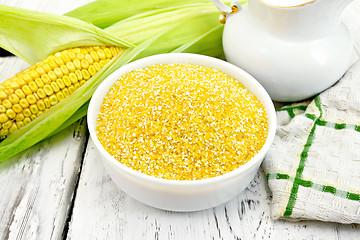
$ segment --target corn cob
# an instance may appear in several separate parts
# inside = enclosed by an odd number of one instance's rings
[[[63,99],[71,94],[95,74],[108,62],[116,55],[122,51],[122,48],[116,47],[94,46],[96,47],[87,47],[73,48],[57,52],[44,60],[26,69],[0,84],[0,139],[4,139],[8,135],[29,123]]]

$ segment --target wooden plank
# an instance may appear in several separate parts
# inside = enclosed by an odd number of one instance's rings
[[[61,133],[38,144],[32,148],[6,162],[0,166],[0,190],[1,194],[0,203],[0,239],[58,239],[62,234],[65,226],[75,187],[82,160],[82,156],[86,139],[86,124],[83,122],[78,122],[65,130]]]
[[[0,165],[0,239],[61,239],[67,222],[69,209],[72,204],[73,195],[82,161],[82,157],[87,140],[86,121],[82,120],[54,136],[40,143],[28,150],[14,157]],[[82,0],[77,2],[66,0],[47,1],[41,0],[23,0],[13,1],[1,0],[0,4],[4,4],[56,13],[63,13],[89,1]],[[0,81],[5,80],[29,66],[29,65],[16,57],[1,57],[0,62]]]
[[[360,231],[358,225],[343,225],[334,223],[308,222],[295,223],[286,221],[273,221],[270,217],[270,209],[271,197],[267,187],[264,174],[261,170],[245,191],[236,198],[223,205],[208,210],[190,213],[178,213],[160,210],[146,206],[136,201],[120,190],[112,181],[104,169],[91,140],[86,151],[83,168],[80,179],[68,236],[67,239],[275,239],[356,239]]]

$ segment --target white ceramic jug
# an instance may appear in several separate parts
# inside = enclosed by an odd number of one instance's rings
[[[223,35],[223,44],[226,60],[240,67],[255,77],[269,93],[273,100],[282,102],[303,100],[313,96],[334,84],[345,72],[349,66],[352,54],[352,40],[349,32],[345,25],[341,23],[340,15],[343,9],[353,0],[250,0],[247,5],[241,6],[239,2],[232,2],[230,7],[217,0],[212,0],[222,13],[221,19],[225,24]]]

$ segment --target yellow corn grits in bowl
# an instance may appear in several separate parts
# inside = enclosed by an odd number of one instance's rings
[[[267,114],[264,107],[260,101],[238,81],[218,70],[200,65],[183,63],[175,64],[156,64],[143,68],[134,70],[120,77],[111,87],[104,99],[97,117],[96,133],[98,139],[108,153],[121,163],[132,169],[153,177],[171,180],[198,180],[211,178],[228,173],[245,164],[257,154],[263,146],[267,138],[268,130]]]

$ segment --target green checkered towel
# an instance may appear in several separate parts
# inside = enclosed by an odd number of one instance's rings
[[[301,220],[306,219],[345,223],[360,223],[360,61],[352,66],[337,84],[315,97],[312,101],[293,105],[280,109],[277,114],[278,118],[278,127],[276,136],[272,146],[264,159],[263,165],[273,197],[272,204],[272,215],[274,219],[283,218],[291,220]]]

